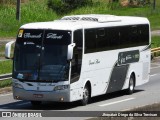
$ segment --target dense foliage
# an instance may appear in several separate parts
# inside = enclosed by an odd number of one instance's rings
[[[47,4],[49,8],[50,8],[58,14],[64,14],[68,13],[74,9],[87,5],[91,4],[92,2],[92,0],[48,0],[48,4]]]

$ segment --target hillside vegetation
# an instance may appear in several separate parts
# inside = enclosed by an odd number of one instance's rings
[[[157,4],[156,8],[157,9],[153,10],[153,0],[150,0],[151,4],[135,6],[123,6],[123,7],[118,3],[108,3],[108,0],[92,0],[93,4],[86,4],[83,6],[79,6],[64,14],[60,14],[56,12],[48,6],[48,1],[50,0],[22,0],[21,7],[21,18],[20,22],[16,20],[16,5],[15,0],[2,0],[0,1],[5,3],[0,3],[0,38],[3,39],[1,38],[15,37],[18,30],[21,25],[31,22],[52,21],[61,17],[65,15],[78,14],[107,14],[131,16],[139,16],[146,17],[150,20],[151,24],[151,28],[155,30],[156,29],[160,29],[160,0],[156,0]],[[54,1],[59,1],[57,0],[51,0]]]

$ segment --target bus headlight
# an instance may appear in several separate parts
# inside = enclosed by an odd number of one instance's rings
[[[22,85],[18,83],[14,83],[13,86],[17,88],[23,88],[23,86]]]
[[[69,85],[58,85],[60,86],[56,86],[54,89],[54,91],[58,90],[62,90],[70,88],[69,87]]]

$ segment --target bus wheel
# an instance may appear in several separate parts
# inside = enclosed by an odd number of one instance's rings
[[[86,85],[83,90],[83,97],[81,101],[81,103],[84,107],[85,104],[86,106],[90,98],[90,92],[88,86]]]
[[[127,90],[127,94],[132,94],[134,92],[135,84],[135,79],[133,75],[131,75],[129,82],[129,88]]]
[[[37,106],[41,104],[43,102],[39,101],[31,101],[31,103],[33,106]]]

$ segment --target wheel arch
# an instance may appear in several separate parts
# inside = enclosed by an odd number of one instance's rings
[[[130,75],[130,77],[133,76],[134,78],[134,86],[136,86],[136,74],[133,70]]]
[[[87,80],[84,85],[83,88],[87,85],[89,89],[90,95],[91,98],[92,94],[92,86],[90,80]]]

